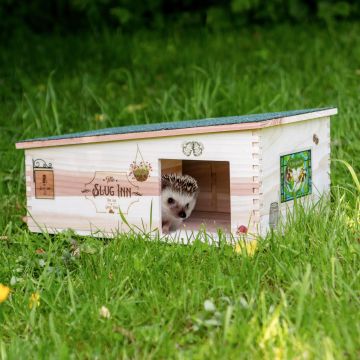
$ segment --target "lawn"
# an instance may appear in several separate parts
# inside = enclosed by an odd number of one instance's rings
[[[358,359],[360,355],[360,283],[359,279],[360,229],[360,190],[356,185],[356,176],[360,171],[360,24],[342,23],[328,29],[320,26],[282,26],[213,32],[190,30],[165,34],[142,32],[132,35],[109,33],[68,36],[18,34],[15,38],[0,45],[0,236],[0,283],[11,287],[10,296],[0,306],[0,359],[20,359],[193,358],[329,359],[338,358]],[[338,105],[339,113],[332,121],[332,158],[348,161],[355,173],[355,179],[342,162],[333,162],[331,169],[332,190],[331,201],[325,200],[307,212],[300,208],[281,231],[258,240],[258,248],[253,256],[237,254],[226,243],[217,247],[197,242],[193,246],[173,245],[146,240],[146,236],[127,234],[111,240],[77,237],[70,231],[56,236],[29,233],[20,218],[25,215],[25,200],[23,152],[15,150],[14,143],[20,139],[131,124],[319,107]],[[33,301],[31,310],[28,301],[34,293],[41,299]],[[98,313],[103,305],[110,313]]]

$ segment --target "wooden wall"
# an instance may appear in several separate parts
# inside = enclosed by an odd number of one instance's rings
[[[32,149],[26,150],[25,155],[28,215],[28,224],[31,231],[39,231],[46,228],[49,233],[71,228],[82,234],[92,234],[98,231],[110,237],[114,231],[127,231],[126,225],[121,222],[118,209],[124,213],[129,223],[142,227],[144,223],[149,231],[150,217],[150,209],[152,205],[152,221],[153,229],[158,227],[161,222],[160,196],[160,159],[172,159],[172,162],[163,163],[165,171],[181,171],[181,160],[193,160],[230,162],[230,186],[231,226],[234,233],[239,225],[250,225],[253,230],[257,227],[259,220],[257,207],[259,202],[259,167],[258,150],[259,138],[257,132],[247,131],[170,137],[166,138],[123,141]],[[37,158],[52,164],[54,175],[54,199],[36,199],[35,194],[35,187],[33,175],[33,162]],[[129,175],[130,164],[135,160],[138,146],[144,160],[152,165],[150,176],[145,182],[138,182]],[[94,185],[130,187],[132,196],[119,198],[115,195],[93,197]],[[183,153],[183,144],[190,141],[202,142],[203,148],[202,154],[197,156],[192,153],[188,156]],[[216,181],[219,196],[214,200],[219,208],[224,210],[230,205],[221,199],[227,192],[221,181]],[[226,176],[223,164],[211,173]]]
[[[292,209],[294,201],[290,201],[281,203],[280,198],[280,156],[287,154],[310,149],[312,156],[312,195],[300,198],[299,201],[305,203],[309,200],[316,200],[323,194],[329,193],[330,185],[330,117],[316,119],[263,129],[259,132],[260,140],[260,175],[261,179],[260,188],[260,220],[261,232],[264,236],[269,229],[270,211],[270,205],[273,203],[278,203],[281,215],[284,217],[287,211]],[[318,143],[314,142],[314,134],[318,139]]]
[[[184,160],[182,165],[183,173],[192,176],[197,180],[200,190],[195,209],[199,211],[214,212],[230,213],[230,171],[229,162],[219,161],[206,161]]]

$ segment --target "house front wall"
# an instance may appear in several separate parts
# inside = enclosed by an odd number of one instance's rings
[[[293,195],[289,190],[294,183],[300,197],[294,198],[304,203],[308,200],[314,201],[330,190],[330,117],[325,117],[289,124],[276,126],[260,130],[260,175],[261,179],[260,190],[260,224],[261,234],[265,235],[270,226],[275,226],[278,220],[285,217],[287,211],[292,209],[294,204]],[[303,170],[302,165],[293,170],[287,165],[287,161],[292,157],[298,162],[301,157],[306,158],[311,154],[311,159],[307,160]],[[288,166],[291,171],[287,173]]]
[[[232,231],[236,232],[237,227],[244,224],[254,230],[260,221],[259,204],[259,135],[252,131],[176,136],[172,137],[100,143],[29,149],[25,151],[26,182],[29,230],[36,231],[46,230],[51,233],[70,228],[81,234],[97,234],[110,236],[119,231],[128,231],[128,225],[124,223],[119,215],[120,210],[130,225],[149,231],[161,227],[160,191],[161,159],[229,161],[230,167],[231,219]],[[133,168],[144,162],[148,170],[141,174]]]

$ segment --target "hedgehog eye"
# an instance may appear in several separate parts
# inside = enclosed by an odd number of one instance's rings
[[[170,197],[169,199],[168,197],[168,204],[173,204],[174,203],[174,199]]]
[[[186,210],[187,209],[189,208],[189,204],[188,202],[185,206]]]

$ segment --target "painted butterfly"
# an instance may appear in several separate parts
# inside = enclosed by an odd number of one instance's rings
[[[193,152],[193,155],[197,157],[201,155],[204,149],[204,147],[202,143],[195,141],[189,141],[183,143],[183,152],[186,156],[190,156]]]

